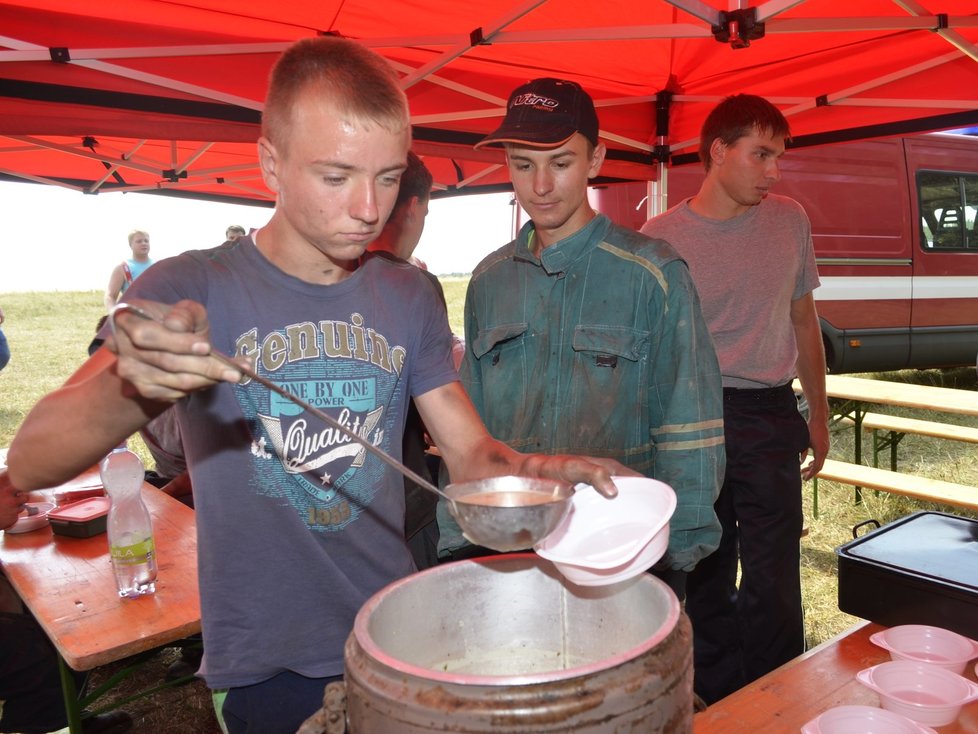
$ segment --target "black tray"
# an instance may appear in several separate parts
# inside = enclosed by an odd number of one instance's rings
[[[838,598],[841,611],[888,626],[903,624],[925,624],[947,628],[972,638],[978,638],[978,521],[945,513],[922,511],[885,525],[837,548],[839,579]]]

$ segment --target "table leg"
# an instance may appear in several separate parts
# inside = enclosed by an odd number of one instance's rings
[[[70,734],[83,734],[82,717],[75,681],[71,670],[62,657],[58,654],[58,660],[68,727]]]
[[[131,656],[129,664],[117,670],[97,688],[90,690],[85,686],[80,694],[75,682],[74,673],[61,656],[58,656],[59,668],[69,734],[83,734],[82,722],[85,718],[121,708],[127,704],[166,689],[180,686],[192,682],[196,676],[190,675],[143,689],[105,705],[96,706],[97,702],[107,693],[114,690],[117,686],[158,654],[161,647]]]
[[[848,399],[829,399],[830,417],[829,423],[830,427],[841,424],[845,425],[844,421],[848,419],[852,421],[854,429],[854,463],[861,464],[862,450],[862,426],[866,410],[859,401]],[[862,502],[861,487],[857,486],[854,489],[854,501],[857,505]],[[817,483],[814,490],[817,492]]]
[[[856,464],[861,464],[862,448],[862,425],[866,411],[861,404],[857,402],[852,402],[852,418],[854,422],[854,428],[855,432],[854,439],[854,455]],[[854,502],[859,505],[862,501],[861,487],[857,486],[854,489]]]
[[[900,442],[907,434],[896,431],[888,431],[882,434],[879,429],[873,429],[874,453],[874,461],[873,466],[878,468],[879,464],[878,454],[885,449],[889,447],[890,459],[890,470],[896,472],[897,470],[897,460],[898,456],[897,451]]]

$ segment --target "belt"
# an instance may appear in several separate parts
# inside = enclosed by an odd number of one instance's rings
[[[794,400],[794,393],[790,382],[777,387],[752,389],[748,388],[733,388],[727,387],[723,388],[723,398],[725,404],[754,405],[775,405],[781,403],[789,396]]]

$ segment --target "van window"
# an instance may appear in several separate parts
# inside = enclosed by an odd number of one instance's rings
[[[918,171],[917,180],[922,233],[921,240],[925,249],[945,251],[956,250],[978,249],[978,233],[975,228],[978,211],[978,175],[931,171]]]

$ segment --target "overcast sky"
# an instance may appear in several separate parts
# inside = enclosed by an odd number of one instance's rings
[[[153,259],[161,259],[189,249],[212,247],[223,242],[226,226],[238,223],[247,229],[263,225],[273,213],[269,208],[221,204],[134,193],[107,193],[91,196],[54,186],[0,182],[0,211],[3,225],[0,236],[0,292],[105,289],[112,268],[129,254],[127,235],[133,228],[150,232]],[[423,237],[415,254],[423,260],[434,274],[467,273],[487,254],[511,239],[511,210],[508,193],[459,197],[432,201]]]

